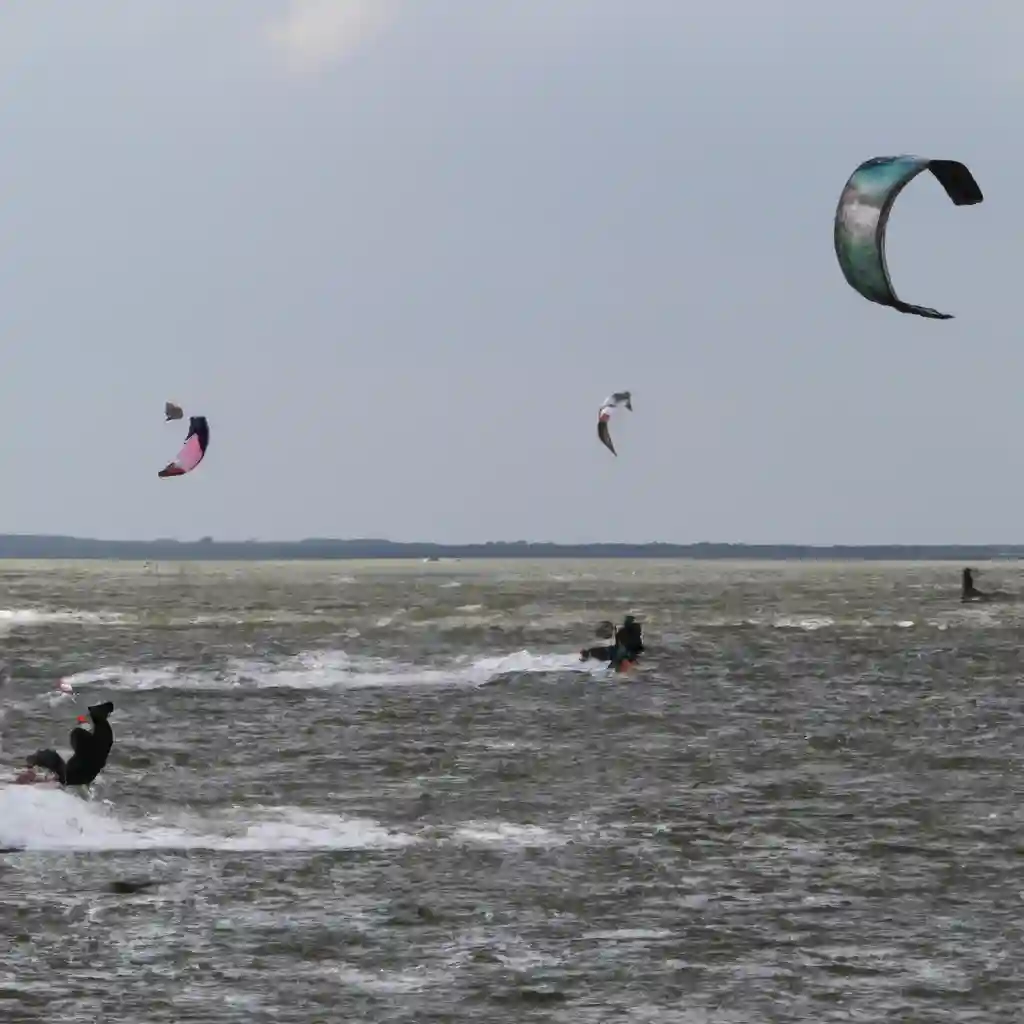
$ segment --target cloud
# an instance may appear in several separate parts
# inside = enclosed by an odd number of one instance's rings
[[[268,37],[281,56],[290,71],[302,74],[315,73],[348,55],[364,42],[379,33],[392,19],[392,6],[390,0],[290,0],[286,15],[268,28]]]

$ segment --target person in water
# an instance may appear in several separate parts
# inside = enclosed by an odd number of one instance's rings
[[[114,709],[113,703],[109,701],[102,704],[91,706],[88,710],[94,727],[91,732],[79,726],[70,732],[70,743],[73,753],[67,762],[53,749],[40,750],[28,757],[26,762],[29,769],[39,767],[52,772],[63,786],[89,785],[105,767],[114,739],[108,717]]]
[[[961,601],[966,603],[972,601],[982,601],[987,599],[989,595],[977,590],[974,585],[973,578],[973,570],[970,568],[964,568],[962,572],[962,586]]]
[[[635,662],[644,649],[642,633],[642,627],[632,615],[628,615],[619,629],[615,631],[614,644],[610,645],[581,649],[580,660],[585,661],[592,659],[617,664],[627,660]]]
[[[618,647],[625,653],[625,657],[634,661],[644,650],[642,627],[632,615],[627,615],[624,620],[623,625],[616,633],[615,639]]]

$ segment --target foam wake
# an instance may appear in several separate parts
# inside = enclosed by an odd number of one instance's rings
[[[111,613],[97,613],[65,609],[11,608],[0,608],[0,630],[6,630],[18,627],[40,627],[53,624],[71,624],[92,625],[115,624],[123,621],[123,616]]]
[[[345,850],[395,849],[421,842],[476,846],[494,846],[509,850],[561,846],[584,834],[578,823],[567,823],[558,829],[500,821],[471,821],[407,832],[388,828],[371,818],[352,818],[289,807],[227,808],[215,820],[180,814],[168,819],[155,814],[135,821],[121,820],[110,803],[88,801],[59,789],[39,786],[0,785],[0,849],[30,852],[85,851],[242,851]]]
[[[65,680],[78,691],[100,684],[104,690],[141,691],[159,689],[218,691],[238,689],[351,689],[365,687],[441,686],[450,685],[480,686],[505,676],[573,672],[592,674],[607,671],[601,663],[581,663],[575,654],[535,654],[525,651],[499,656],[456,661],[445,667],[420,666],[382,659],[350,656],[341,650],[305,654],[277,663],[254,660],[233,660],[218,672],[191,672],[174,665],[142,669],[125,666],[109,666],[68,676]]]
[[[416,841],[414,837],[389,830],[376,821],[313,813],[293,808],[264,808],[248,813],[244,820],[231,821],[230,815],[213,822],[200,819],[190,823],[163,823],[158,817],[132,822],[119,821],[109,805],[86,801],[61,790],[32,786],[0,786],[0,848],[34,851],[142,850],[149,849],[180,850],[275,851],[389,848],[403,846]]]

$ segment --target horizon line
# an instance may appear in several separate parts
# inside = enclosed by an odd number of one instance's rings
[[[519,557],[583,557],[612,558],[647,557],[707,559],[740,558],[768,559],[846,557],[871,560],[948,560],[974,557],[987,560],[1024,559],[1024,544],[908,543],[758,543],[741,541],[643,542],[603,541],[584,542],[497,540],[448,543],[433,541],[398,541],[382,538],[335,538],[309,537],[298,540],[219,540],[209,536],[188,540],[167,537],[138,540],[82,537],[66,534],[0,534],[0,559],[111,558],[154,560],[182,557],[193,559],[239,558],[246,560],[263,557],[322,559],[428,558]]]
[[[649,540],[637,541],[617,540],[565,541],[561,540],[505,539],[442,541],[421,539],[411,540],[398,540],[386,537],[363,536],[345,537],[311,535],[296,539],[254,537],[242,538],[219,538],[209,535],[193,538],[168,537],[126,538],[57,533],[28,533],[0,532],[0,539],[39,540],[68,540],[91,543],[144,544],[168,543],[187,544],[269,544],[282,545],[312,543],[331,544],[379,544],[399,546],[471,547],[501,545],[510,546],[527,546],[589,547],[602,546],[635,547],[663,546],[684,548],[703,546],[786,547],[830,548],[837,547],[864,548],[889,547],[970,548],[1003,548],[1024,550],[1024,541],[1004,542],[987,541],[981,542],[944,541],[940,542],[898,541],[864,542],[842,542],[715,540],[683,541]]]
[[[640,541],[612,540],[575,541],[523,539],[502,539],[443,541],[422,539],[398,540],[386,537],[359,536],[353,537],[309,536],[293,539],[255,537],[239,538],[217,538],[212,535],[190,538],[155,536],[144,538],[109,537],[56,533],[16,533],[0,532],[0,540],[51,541],[72,541],[80,543],[123,544],[163,544],[268,545],[334,544],[338,545],[369,544],[403,547],[413,546],[426,547],[538,546],[572,548],[581,547],[624,547],[635,548],[658,547],[688,548],[701,547],[763,547],[828,549],[833,548],[961,548],[1024,550],[1024,542],[967,542],[953,541],[931,542],[908,541],[844,542],[713,540],[684,541],[648,540]]]

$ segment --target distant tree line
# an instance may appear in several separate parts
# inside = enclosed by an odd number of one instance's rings
[[[157,561],[186,560],[227,560],[478,559],[570,558],[593,559],[627,558],[725,560],[825,560],[904,561],[943,560],[963,562],[1024,558],[1024,545],[886,545],[868,546],[754,545],[705,542],[687,545],[660,543],[638,544],[571,544],[491,541],[477,544],[446,545],[422,542],[395,542],[382,539],[337,539],[313,538],[295,542],[265,541],[218,541],[208,536],[196,541],[161,539],[146,541],[103,540],[62,536],[0,535],[0,559],[89,559]]]

